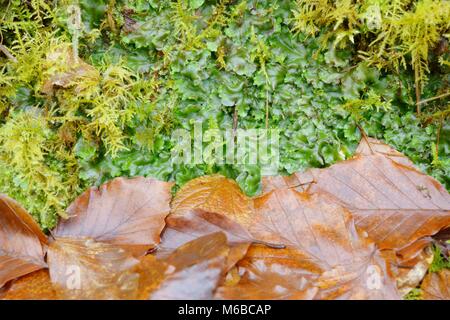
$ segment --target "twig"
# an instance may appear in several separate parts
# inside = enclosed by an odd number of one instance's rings
[[[269,125],[269,104],[268,91],[266,88],[266,102],[265,119],[265,126],[266,130],[268,129]]]
[[[238,125],[238,115],[237,106],[234,106],[233,117],[233,141],[234,139],[235,138]]]
[[[4,45],[0,44],[0,51],[1,51],[11,60],[16,63],[17,63],[17,60],[9,51]]]
[[[415,71],[415,84],[416,102],[416,111],[418,116],[420,116],[421,112],[420,106],[421,100],[421,89],[419,77],[418,69],[416,66]]]
[[[435,100],[443,98],[450,95],[450,92],[446,92],[446,93],[433,97],[426,99],[422,100],[416,104],[422,104]]]
[[[435,148],[436,158],[438,158],[439,154],[439,147],[440,139],[440,135],[442,128],[443,122],[443,118],[441,118],[440,121],[439,126],[437,131],[436,144]]]
[[[366,142],[372,154],[374,154],[375,153],[371,146],[370,141],[369,143],[369,139],[366,133],[362,127],[357,122],[356,125],[358,128],[362,136],[362,137]]]

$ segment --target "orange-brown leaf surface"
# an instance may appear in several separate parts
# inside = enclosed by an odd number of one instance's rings
[[[288,187],[292,187],[314,193],[326,193],[332,196],[345,207],[352,212],[357,226],[365,230],[381,249],[387,249],[402,250],[406,260],[420,253],[427,243],[423,240],[421,246],[415,246],[415,250],[411,250],[407,247],[422,238],[430,236],[450,225],[450,196],[443,186],[431,177],[424,174],[414,167],[409,159],[385,144],[371,138],[362,140],[355,156],[351,159],[340,162],[325,169],[314,169],[304,173],[299,173],[285,179],[275,178],[266,180],[265,190],[269,190],[284,183]]]
[[[152,256],[146,256],[138,267],[139,272],[142,276],[140,287],[141,293],[141,297],[154,300],[169,299],[212,299],[215,291],[225,274],[227,257],[229,253],[229,247],[227,243],[227,238],[223,232],[218,232],[198,238],[183,245],[175,250],[171,255],[164,259],[158,261]]]
[[[444,269],[437,273],[432,272],[427,275],[423,281],[421,288],[423,292],[422,297],[426,300],[450,300],[450,269]]]
[[[46,270],[37,271],[14,281],[7,287],[0,298],[7,300],[25,300],[29,299],[40,300],[73,299],[189,299],[211,299],[216,289],[223,279],[226,271],[226,261],[229,250],[225,233],[219,232],[192,240],[178,248],[170,255],[163,259],[158,259],[152,255],[144,256],[139,263],[126,250],[110,244],[98,243],[92,240],[82,240],[60,239],[51,243],[48,252],[50,273]]]
[[[164,257],[171,253],[177,248],[188,242],[203,236],[221,231],[225,233],[228,239],[230,246],[230,252],[227,263],[229,269],[233,267],[238,261],[244,257],[250,245],[250,243],[254,241],[248,231],[239,224],[223,215],[212,212],[208,212],[201,209],[195,209],[188,211],[171,213],[166,219],[166,228],[163,233],[161,243],[155,254],[159,257]]]
[[[47,240],[37,224],[29,214],[18,204],[13,200],[6,196],[0,194],[0,288],[8,281],[46,267],[43,245]]]
[[[236,182],[220,175],[212,175],[198,178],[190,181],[179,190],[172,202],[172,209],[170,214],[166,219],[166,229],[163,234],[161,245],[156,253],[158,256],[164,255],[181,245],[198,237],[220,231],[225,233],[231,246],[228,264],[230,268],[245,255],[250,244],[261,242],[250,234],[247,227],[252,223],[253,215],[253,200],[245,196]],[[282,247],[282,244],[266,244],[277,247]]]
[[[156,254],[160,256],[165,255],[181,245],[198,237],[221,231],[225,233],[231,246],[231,249],[227,264],[229,269],[245,255],[250,244],[253,240],[250,234],[240,223],[246,223],[250,221],[253,210],[252,200],[245,195],[235,181],[219,175],[212,175],[194,179],[185,184],[177,193],[171,204],[172,211],[166,220],[167,227],[162,236],[162,243]]]
[[[149,300],[151,293],[157,290],[166,277],[166,272],[170,271],[172,268],[162,260],[158,259],[153,255],[148,255],[140,259],[139,264],[134,267],[134,271],[139,275],[139,279],[138,294],[137,299],[142,300]]]
[[[185,184],[173,200],[171,205],[172,213],[180,214],[193,209],[201,209],[208,212],[212,212],[223,215],[234,221],[242,224],[246,224],[250,223],[253,210],[253,204],[252,199],[248,198],[241,190],[235,181],[219,175],[212,175],[194,179]]]
[[[160,234],[165,224],[164,219],[170,212],[171,189],[172,183],[163,182],[149,178],[138,177],[133,179],[117,178],[97,188],[91,188],[76,199],[68,209],[69,219],[60,221],[54,233],[56,237],[75,238],[90,238],[96,241],[124,246],[140,254],[157,245],[160,240]]]
[[[134,258],[131,253],[120,247],[110,244],[98,242],[92,239],[84,239],[56,238],[49,246],[47,254],[51,280],[59,298],[64,299],[91,300],[132,299],[136,298],[140,276],[131,270],[139,261]]]
[[[397,286],[402,296],[406,295],[413,289],[419,286],[426,274],[433,260],[434,256],[431,246],[425,248],[421,253],[411,260],[406,263],[403,260],[402,263],[395,263],[396,260],[398,260],[395,253],[391,250],[387,250],[383,251],[383,256],[386,261],[390,262],[392,271],[395,277],[397,282]]]
[[[255,200],[255,212],[252,225],[248,226],[254,236],[259,239],[272,242],[281,242],[287,245],[286,249],[274,249],[259,245],[253,245],[246,257],[238,264],[241,280],[237,285],[220,287],[218,297],[228,299],[393,299],[399,298],[394,281],[389,275],[385,263],[374,244],[367,239],[364,234],[356,230],[350,213],[327,196],[317,194],[313,195],[291,189],[283,188],[273,190]]]
[[[58,300],[56,293],[50,280],[48,270],[42,269],[22,277],[13,281],[3,297],[4,300]]]

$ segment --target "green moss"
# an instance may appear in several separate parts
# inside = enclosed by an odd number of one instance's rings
[[[334,1],[324,0],[317,1],[303,0],[297,0],[294,12],[294,30],[314,35],[324,30],[323,47],[328,48],[328,41],[332,41],[334,47],[354,47],[358,52],[361,58],[378,67],[398,71],[402,67],[406,68],[411,67],[414,71],[416,91],[416,99],[420,100],[423,84],[427,79],[433,57],[437,61],[444,52],[432,52],[444,38],[450,29],[449,17],[450,13],[450,3],[445,0],[398,0],[394,1],[374,0],[357,1],[347,0],[338,0]]]
[[[403,298],[406,300],[422,300],[422,293],[420,288],[414,288]]]
[[[38,110],[34,108],[26,111],[12,111],[7,119],[7,123],[0,128],[0,192],[5,193],[15,198],[27,207],[45,229],[53,227],[56,222],[56,214],[64,215],[64,211],[73,192],[79,189],[75,159],[68,155],[55,144],[57,138],[50,128],[47,118]]]
[[[430,272],[438,272],[446,268],[450,269],[450,260],[443,255],[441,251],[438,246],[433,246],[433,249],[434,257],[429,269]]]
[[[10,0],[0,25],[2,43],[15,59],[0,54],[0,139],[5,142],[0,146],[0,191],[17,199],[29,209],[44,228],[51,228],[73,198],[88,186],[101,183],[118,176],[151,176],[176,182],[177,187],[197,176],[214,173],[221,173],[236,180],[250,196],[261,191],[261,168],[257,165],[223,165],[211,161],[201,164],[174,164],[171,160],[172,141],[171,134],[175,129],[193,130],[195,121],[202,121],[204,130],[213,128],[223,130],[232,127],[236,114],[238,129],[275,128],[280,130],[280,175],[315,167],[325,167],[351,156],[360,138],[357,124],[370,135],[385,141],[407,155],[420,169],[434,176],[450,189],[449,164],[450,144],[446,114],[440,105],[449,99],[437,99],[423,105],[421,117],[416,114],[415,95],[415,75],[412,69],[376,68],[374,61],[362,61],[359,51],[364,43],[356,30],[368,37],[376,36],[358,19],[363,7],[352,7],[353,1],[341,1],[339,7],[327,0],[326,14],[320,13],[329,22],[305,20],[305,26],[299,25],[299,14],[317,14],[301,9],[303,1],[194,1],[176,0],[104,1],[80,0],[82,25],[76,37],[74,28],[67,26],[69,1],[54,2],[34,1],[25,4]],[[445,91],[450,78],[446,64],[431,65],[422,98],[430,98]],[[390,43],[383,54],[397,59]],[[420,4],[401,14],[419,14]],[[432,33],[441,32],[442,24],[440,19]],[[387,7],[382,7],[383,15],[393,14]],[[356,45],[348,45],[353,35]],[[430,51],[434,42],[426,42]]]

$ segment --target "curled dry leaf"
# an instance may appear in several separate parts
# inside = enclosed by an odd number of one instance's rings
[[[236,222],[245,225],[251,222],[253,210],[253,203],[252,199],[247,197],[241,190],[237,183],[232,180],[219,175],[212,175],[194,179],[184,185],[173,200],[171,205],[172,209],[172,213],[180,214],[195,209],[200,209],[204,211],[217,213],[223,215]]]
[[[3,297],[4,300],[58,300],[57,295],[50,280],[48,270],[44,269],[40,270],[32,273],[22,277],[13,281]]]
[[[47,240],[37,224],[33,219],[18,203],[6,196],[0,194],[0,289],[8,281],[46,267],[43,245]]]
[[[238,261],[244,257],[253,239],[246,229],[237,223],[223,215],[212,212],[208,212],[201,209],[195,209],[181,213],[175,212],[170,214],[166,220],[166,228],[162,236],[161,244],[155,254],[159,257],[166,257],[177,248],[188,242],[203,236],[221,231],[225,233],[228,239],[230,246],[230,252],[227,263],[228,268],[233,267]]]
[[[91,239],[82,239],[56,238],[56,240],[49,245],[47,256],[51,279],[58,296],[63,299],[91,300],[134,299],[137,295],[139,276],[130,269],[139,262],[129,252],[120,247],[105,243],[97,242]]]
[[[161,245],[156,253],[159,256],[167,255],[175,248],[198,237],[220,231],[225,233],[231,246],[231,250],[227,264],[229,269],[235,265],[246,253],[250,244],[261,242],[253,237],[244,226],[248,226],[251,222],[253,214],[253,200],[245,196],[236,182],[232,180],[219,175],[213,175],[198,178],[189,182],[179,190],[172,203],[172,210],[166,221],[166,229],[163,234]],[[283,247],[283,245],[266,243],[268,246]]]
[[[423,292],[422,295],[423,299],[428,300],[450,300],[450,269],[444,269],[437,273],[432,272],[427,275],[423,281],[421,288]]]
[[[393,264],[392,267],[392,271],[395,276],[397,282],[397,286],[402,296],[406,295],[413,289],[417,287],[421,283],[425,276],[433,260],[434,255],[430,247],[426,247],[420,254],[415,257],[416,258],[408,262],[409,265],[405,265],[404,263],[400,266]],[[384,251],[386,261],[394,261],[397,259],[394,257],[388,257],[393,251]]]
[[[286,249],[274,249],[254,244],[244,259],[238,263],[242,279],[236,286],[223,286],[218,291],[217,297],[228,299],[393,299],[399,298],[394,281],[389,275],[383,259],[373,243],[356,230],[350,213],[327,196],[317,194],[313,195],[291,189],[284,188],[273,190],[261,197],[255,199],[255,213],[252,224],[247,227],[256,238],[272,242],[281,242],[287,245]]]
[[[152,255],[144,257],[137,269],[141,275],[140,292],[140,298],[157,300],[166,299],[212,299],[215,291],[225,274],[226,264],[227,257],[229,253],[229,247],[227,243],[227,238],[223,232],[219,232],[200,237],[183,245],[175,250],[172,254],[165,259],[159,261]]]
[[[160,240],[160,234],[165,224],[164,219],[170,212],[171,189],[172,184],[149,178],[138,177],[133,179],[117,178],[97,188],[91,188],[76,199],[68,209],[69,219],[60,221],[54,233],[55,237],[76,238],[90,238],[98,242],[103,242],[125,247],[138,255],[142,255],[149,249],[156,246]]]
[[[231,246],[231,250],[227,264],[229,269],[245,255],[251,242],[255,241],[248,232],[240,223],[248,224],[253,211],[251,199],[244,195],[235,181],[219,175],[213,175],[198,178],[190,181],[181,188],[174,198],[171,205],[172,209],[166,220],[167,227],[162,236],[162,243],[156,254],[160,256],[164,256],[183,244],[193,240],[198,237],[221,231],[225,233]]]
[[[74,88],[75,93],[79,93],[87,89],[91,89],[100,82],[100,74],[97,69],[83,61],[79,58],[74,56],[72,49],[69,47],[62,47],[55,50],[48,55],[45,64],[47,68],[46,73],[48,78],[44,83],[41,90],[44,94],[50,95],[54,93],[55,89],[61,88],[65,89]]]
[[[450,194],[434,179],[417,170],[405,156],[386,145],[374,139],[362,139],[355,156],[351,159],[340,162],[325,169],[315,169],[296,174],[286,179],[276,178],[266,180],[265,189],[269,190],[284,183],[285,187],[307,190],[312,193],[327,193],[333,197],[352,212],[357,226],[365,230],[381,249],[392,249],[402,255],[402,259],[408,260],[419,254],[431,241],[431,235],[450,225]],[[420,245],[414,244],[417,240],[421,241]],[[428,241],[422,241],[427,237]]]

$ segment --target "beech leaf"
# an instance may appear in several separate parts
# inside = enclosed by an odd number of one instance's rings
[[[227,263],[228,268],[233,267],[238,261],[244,257],[250,245],[250,243],[254,241],[248,231],[239,224],[230,219],[225,216],[212,212],[208,212],[200,209],[190,210],[182,213],[171,213],[166,220],[166,228],[162,236],[161,244],[155,254],[159,257],[165,257],[171,253],[177,248],[188,242],[203,236],[221,231],[225,233],[228,239],[230,246],[230,252]]]
[[[226,269],[226,262],[229,251],[229,247],[227,243],[227,238],[223,232],[217,232],[196,239],[185,244],[178,248],[169,256],[161,261],[156,260],[152,255],[144,257],[138,268],[143,275],[140,287],[142,297],[154,300],[169,299],[190,299],[212,299],[215,291],[219,284],[223,280]]]
[[[98,242],[103,242],[123,246],[134,251],[138,255],[142,255],[149,249],[156,246],[160,240],[160,234],[165,224],[164,219],[170,212],[171,188],[172,184],[149,178],[138,177],[133,179],[117,178],[97,188],[91,188],[85,192],[73,202],[67,210],[70,219],[60,221],[54,233],[55,237],[74,238],[90,238]]]
[[[46,267],[43,244],[47,243],[47,239],[31,216],[15,201],[4,195],[0,195],[0,288],[8,281]]]
[[[252,200],[244,195],[236,182],[220,175],[211,175],[194,179],[185,184],[177,193],[172,202],[170,215],[166,219],[167,227],[162,236],[162,244],[156,253],[159,256],[166,255],[179,246],[193,240],[197,237],[221,231],[226,234],[231,247],[227,265],[229,269],[245,255],[251,242],[255,241],[249,233],[240,223],[246,223],[250,221],[253,210]]]
[[[57,295],[55,291],[51,282],[48,270],[44,269],[41,269],[13,281],[8,289],[5,293],[4,300],[58,300]]]
[[[50,244],[48,251],[48,262],[51,280],[58,295],[61,299],[93,300],[134,299],[137,295],[139,276],[130,269],[140,261],[134,259],[131,253],[118,246],[105,243],[97,242],[91,239],[82,239],[56,238],[56,240]]]
[[[194,209],[201,209],[208,212],[214,212],[225,216],[234,221],[245,225],[250,223],[253,210],[253,204],[252,199],[243,194],[238,184],[234,181],[220,175],[211,175],[194,179],[185,184],[173,200],[171,206],[172,211],[179,214]]]
[[[390,276],[385,263],[375,245],[367,239],[365,234],[356,230],[350,212],[325,195],[300,192],[293,189],[282,188],[273,190],[261,197],[255,199],[255,212],[252,225],[247,226],[256,238],[268,241],[285,243],[288,248],[279,250],[261,246],[252,246],[247,255],[238,265],[242,278],[236,286],[222,286],[218,292],[218,297],[228,299],[395,299],[399,299],[394,280]]]
[[[177,247],[200,236],[221,231],[225,233],[231,247],[228,264],[229,269],[245,255],[250,243],[260,243],[261,241],[253,237],[244,226],[248,225],[252,222],[253,208],[252,199],[245,196],[236,182],[232,180],[219,175],[212,175],[191,180],[179,190],[172,202],[172,210],[166,221],[167,226],[162,237],[162,243],[156,254],[160,256],[166,254]],[[273,244],[267,243],[267,245],[283,248],[283,244]]]
[[[403,254],[403,259],[408,260],[419,254],[424,247],[431,242],[431,236],[440,230],[450,225],[450,196],[443,186],[431,177],[426,175],[413,166],[410,160],[400,153],[375,139],[370,138],[361,140],[356,155],[351,159],[340,162],[325,169],[313,169],[303,173],[298,173],[286,179],[275,178],[265,180],[265,191],[284,183],[286,187],[291,187],[315,193],[319,192],[331,195],[341,204],[352,212],[357,226],[365,230],[381,249],[391,249]],[[419,245],[409,248],[414,242],[427,238]]]
[[[437,273],[432,272],[427,275],[423,281],[421,288],[423,292],[422,297],[426,300],[450,300],[450,269],[444,269]]]

